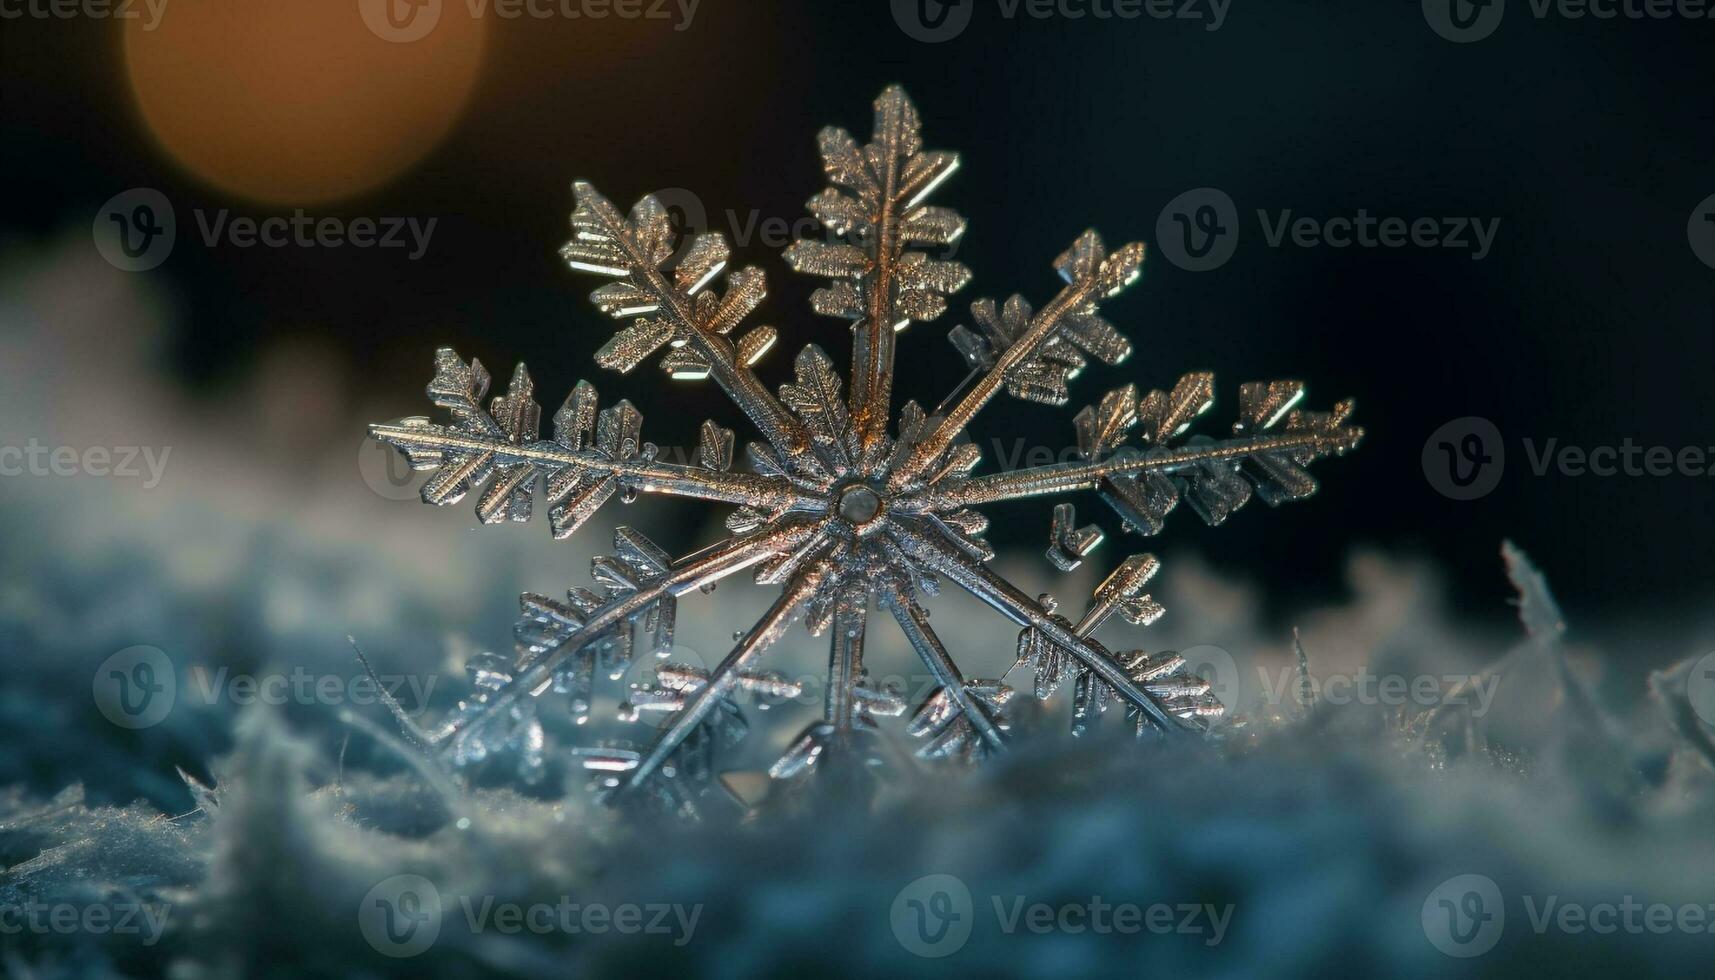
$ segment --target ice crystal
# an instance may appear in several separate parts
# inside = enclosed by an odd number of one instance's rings
[[[705,421],[693,465],[672,463],[641,435],[642,415],[626,400],[602,409],[595,388],[580,380],[542,437],[533,379],[520,364],[505,394],[484,405],[491,379],[482,365],[441,349],[428,394],[452,422],[413,418],[371,430],[430,476],[421,493],[428,504],[451,505],[473,490],[482,522],[527,521],[540,495],[554,536],[568,537],[609,500],[653,492],[730,505],[727,539],[675,560],[634,529],[617,530],[614,554],[593,561],[598,590],[573,588],[564,599],[525,594],[515,656],[484,655],[470,663],[473,695],[436,728],[411,734],[458,764],[511,750],[528,778],[541,772],[544,735],[534,705],[548,691],[564,696],[575,719],[587,718],[598,677],[619,678],[634,654],[667,656],[681,598],[744,570],[781,591],[766,613],[712,670],[664,664],[657,685],[632,691],[625,712],[666,716],[647,748],[583,747],[579,757],[619,795],[640,791],[682,808],[712,768],[711,754],[744,731],[732,697],[741,690],[780,692],[789,682],[757,668],[763,653],[803,617],[814,635],[831,634],[825,717],[805,731],[770,772],[778,780],[801,778],[842,749],[869,753],[879,720],[913,710],[898,692],[871,688],[862,661],[871,610],[891,614],[938,683],[906,724],[922,758],[977,758],[1005,747],[1012,689],[1000,680],[966,679],[931,626],[923,603],[949,580],[1021,627],[1017,666],[1033,670],[1036,697],[1072,686],[1075,731],[1084,732],[1113,704],[1139,733],[1203,729],[1222,712],[1208,685],[1171,652],[1111,651],[1092,635],[1112,614],[1145,626],[1164,612],[1145,590],[1160,564],[1152,554],[1130,555],[1102,583],[1077,621],[1060,614],[1052,596],[1030,597],[990,569],[981,504],[1094,489],[1130,531],[1153,536],[1181,500],[1212,526],[1257,496],[1272,505],[1314,493],[1307,464],[1357,444],[1349,400],[1324,413],[1298,409],[1304,386],[1288,381],[1242,384],[1231,436],[1186,435],[1215,399],[1212,375],[1192,372],[1163,390],[1114,389],[1074,417],[1077,461],[975,476],[981,454],[966,432],[979,411],[1001,392],[1040,404],[1065,405],[1070,383],[1091,360],[1119,365],[1133,347],[1099,309],[1138,277],[1145,253],[1139,242],[1110,250],[1093,230],[1080,235],[1053,263],[1065,285],[1046,305],[979,299],[949,337],[973,373],[935,410],[908,401],[892,413],[895,346],[907,326],[939,317],[970,271],[940,255],[966,230],[962,216],[924,201],[959,165],[956,155],[922,148],[917,110],[897,86],[878,97],[870,144],[832,127],[818,135],[828,186],[807,203],[825,236],[795,241],[783,255],[794,270],[830,280],[812,296],[814,312],[851,321],[854,347],[849,381],[813,343],[796,354],[793,380],[772,393],[751,369],[780,339],[773,327],[744,325],[766,294],[760,269],[728,270],[730,248],[720,233],[701,233],[681,249],[666,208],[651,195],[624,214],[587,183],[577,182],[572,239],[561,251],[570,268],[606,279],[590,298],[623,325],[595,357],[602,367],[628,373],[656,356],[670,378],[717,383],[762,437],[745,445],[748,469],[734,469],[734,431]],[[1062,571],[1077,567],[1104,539],[1063,501],[1054,506],[1046,556]]]

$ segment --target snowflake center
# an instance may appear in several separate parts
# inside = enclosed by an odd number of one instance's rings
[[[854,484],[841,491],[836,500],[835,510],[838,515],[860,529],[875,522],[883,510],[883,500],[871,487],[861,484]]]

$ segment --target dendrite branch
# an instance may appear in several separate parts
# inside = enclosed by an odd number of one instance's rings
[[[785,633],[802,605],[821,585],[830,566],[824,561],[807,569],[792,580],[766,614],[751,628],[662,730],[649,750],[630,774],[621,790],[632,791],[643,785],[735,686],[741,672]]]
[[[979,378],[939,422],[931,433],[914,448],[906,463],[890,482],[894,487],[902,486],[934,462],[968,426],[978,412],[999,392],[1009,373],[1031,358],[1039,347],[1051,339],[1062,316],[1087,297],[1094,287],[1092,282],[1064,287],[1050,304],[1037,313],[1024,337],[1002,353],[995,367]]]
[[[1095,640],[1079,636],[1069,623],[1043,609],[1041,605],[984,566],[968,560],[949,546],[936,541],[932,533],[900,523],[896,524],[895,535],[902,547],[994,609],[1020,625],[1038,630],[1052,642],[1064,648],[1103,680],[1119,695],[1142,711],[1160,728],[1171,732],[1190,727],[1164,708],[1132,679],[1104,646]]]
[[[868,604],[867,594],[858,602],[842,602],[834,618],[830,648],[828,680],[829,684],[825,702],[825,718],[839,730],[852,729],[854,718],[854,691],[861,676]]]
[[[963,233],[965,221],[950,209],[924,206],[920,203],[959,166],[955,154],[922,151],[919,114],[901,88],[891,85],[876,101],[872,142],[862,148],[845,130],[829,127],[818,136],[825,173],[833,185],[809,202],[809,210],[833,240],[800,239],[783,256],[798,271],[835,278],[834,285],[816,291],[811,303],[818,312],[855,321],[850,399],[851,434],[856,455],[867,459],[886,437],[897,332],[910,322],[932,319],[945,309],[945,295],[963,286],[971,273],[958,263],[934,259],[910,246],[947,246]]]
[[[899,149],[906,139],[915,139],[915,132],[903,132],[909,120],[898,110],[879,115],[876,139],[886,153],[877,211],[873,217],[873,268],[866,286],[865,318],[854,330],[850,407],[852,430],[865,450],[884,435],[888,420],[895,355],[895,312],[892,291],[895,266],[900,250],[897,238],[896,215],[899,169]],[[897,89],[883,95],[884,101]]]
[[[992,364],[913,448],[905,463],[892,474],[888,485],[896,492],[922,480],[979,412],[1004,386],[1019,382],[1028,370],[1047,371],[1052,395],[1032,391],[1027,397],[1064,402],[1064,382],[1072,373],[1036,363],[1074,323],[1090,331],[1072,339],[1076,346],[1089,348],[1101,358],[1115,364],[1130,354],[1130,345],[1096,314],[1097,302],[1117,293],[1136,278],[1144,256],[1143,245],[1134,242],[1108,255],[1094,231],[1084,233],[1055,263],[1067,284],[1050,303],[1029,318],[1028,325],[1007,331],[1004,350],[993,351]],[[1013,302],[1022,307],[1022,300],[1016,296]],[[1024,385],[1022,391],[1028,391],[1035,386]]]
[[[457,718],[427,736],[432,745],[440,745],[476,723],[495,717],[525,696],[539,695],[551,682],[554,669],[571,656],[627,618],[646,610],[665,596],[680,596],[712,584],[794,546],[813,532],[813,524],[793,521],[746,537],[729,539],[679,561],[671,573],[639,590],[617,598],[578,621],[565,620],[566,632],[549,643],[529,661],[519,665],[512,681],[489,697],[481,714]]]
[[[1123,452],[1101,461],[1059,463],[973,478],[936,495],[936,500],[944,505],[970,506],[1085,489],[1094,489],[1104,477],[1152,472],[1170,473],[1207,463],[1237,459],[1259,454],[1309,449],[1327,453],[1329,445],[1354,443],[1363,430],[1348,426],[1330,433],[1321,431],[1236,438],[1208,445]]]
[[[969,695],[962,675],[928,622],[927,613],[914,602],[896,596],[887,601],[902,630],[940,686],[955,702],[964,716],[993,750],[1005,749],[1004,738],[986,711]]]
[[[598,452],[569,450],[548,440],[518,446],[502,438],[488,438],[445,426],[427,425],[375,424],[368,430],[374,438],[403,449],[427,451],[490,452],[499,464],[525,463],[554,468],[571,467],[599,478],[617,474],[640,491],[745,505],[770,510],[818,506],[812,499],[802,496],[786,478],[741,472],[723,472],[645,459],[613,459]]]
[[[624,270],[604,270],[625,275],[656,303],[655,312],[664,313],[673,325],[675,337],[699,355],[718,384],[778,450],[793,460],[801,460],[811,453],[810,439],[801,425],[794,419],[747,365],[740,362],[735,344],[709,325],[695,310],[690,293],[669,282],[659,269],[659,258],[647,250],[623,215],[589,183],[580,181],[574,186],[581,207],[593,217],[605,236],[605,244],[616,246],[623,256]],[[726,265],[724,258],[711,270],[710,275]]]

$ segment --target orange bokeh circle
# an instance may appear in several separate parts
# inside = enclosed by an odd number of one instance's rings
[[[469,101],[483,59],[487,24],[461,3],[437,4],[433,28],[408,40],[390,39],[359,1],[176,0],[151,29],[135,19],[125,23],[123,46],[132,92],[149,130],[171,155],[196,174],[225,191],[271,204],[304,205],[348,197],[382,184],[422,158],[446,135]],[[428,8],[404,0],[405,13]]]

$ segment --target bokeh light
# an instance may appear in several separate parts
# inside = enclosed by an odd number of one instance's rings
[[[148,128],[168,152],[188,169],[225,191],[266,203],[302,205],[349,197],[385,182],[424,157],[449,131],[463,111],[478,78],[486,42],[486,20],[467,16],[464,5],[452,5],[423,37],[403,43],[388,40],[367,26],[357,3],[279,3],[262,0],[175,0],[171,11],[151,31],[130,20],[124,32],[124,50],[131,87]]]

